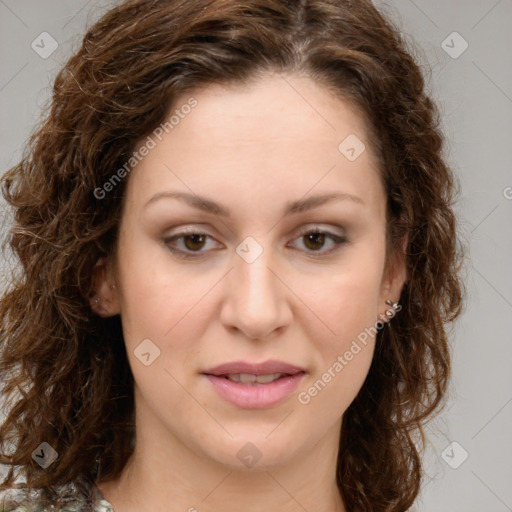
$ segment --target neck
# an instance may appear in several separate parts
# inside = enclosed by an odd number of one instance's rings
[[[238,466],[227,466],[195,452],[167,432],[166,445],[162,444],[152,428],[138,433],[135,450],[118,479],[97,484],[104,496],[112,505],[116,512],[132,512],[149,509],[155,512],[213,512],[221,510],[225,512],[257,512],[272,510],[287,512],[321,511],[346,512],[336,482],[337,444],[333,444],[339,437],[340,424],[336,424],[316,446],[279,466],[264,464],[264,456],[254,467],[242,469]]]

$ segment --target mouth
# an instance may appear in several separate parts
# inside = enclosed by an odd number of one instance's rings
[[[223,363],[202,373],[219,377],[226,377],[237,382],[249,383],[257,381],[259,377],[264,378],[259,382],[264,383],[270,382],[284,375],[294,375],[301,372],[305,373],[305,369],[287,362],[273,359],[258,363],[242,361],[235,361]]]
[[[225,379],[242,385],[249,386],[253,386],[264,385],[269,384],[284,378],[301,373],[305,373],[301,371],[293,374],[285,373],[275,373],[263,375],[257,375],[246,373],[238,373],[218,375],[206,374],[211,376]]]
[[[305,369],[283,361],[275,360],[269,360],[259,363],[252,363],[244,361],[235,361],[221,364],[202,373],[210,383],[220,398],[236,407],[244,409],[263,409],[276,406],[291,396],[297,388],[306,373]]]
[[[305,371],[300,371],[293,374],[280,373],[258,375],[250,374],[224,374],[218,375],[204,374],[204,376],[210,383],[213,389],[222,400],[240,409],[268,409],[277,406],[289,398],[296,390],[305,375]]]

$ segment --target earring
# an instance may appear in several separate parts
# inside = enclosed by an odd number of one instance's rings
[[[392,317],[393,317],[398,309],[399,305],[398,301],[393,303],[391,300],[385,300],[386,304],[393,308],[393,311],[388,310],[386,311],[386,315],[391,318]]]
[[[100,300],[98,296],[97,295],[94,299],[94,303],[97,305],[99,304]]]
[[[116,285],[114,284],[110,286],[110,290],[111,288],[112,290],[116,288]]]

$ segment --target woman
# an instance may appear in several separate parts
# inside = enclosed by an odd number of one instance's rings
[[[426,93],[421,73],[394,26],[367,1],[197,1],[129,0],[114,8],[88,31],[82,45],[56,78],[52,107],[45,124],[33,136],[27,156],[3,177],[3,192],[15,215],[9,244],[22,266],[1,301],[1,369],[8,413],[1,430],[2,463],[11,467],[3,485],[5,510],[31,510],[54,504],[57,510],[192,510],[259,510],[405,511],[411,507],[420,489],[422,424],[437,411],[446,391],[450,368],[446,326],[460,313],[462,289],[453,200],[454,179],[444,160],[436,108]],[[17,470],[26,480],[26,490],[13,487]]]

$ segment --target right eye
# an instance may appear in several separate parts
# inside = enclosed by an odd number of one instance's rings
[[[165,237],[163,241],[170,251],[182,258],[194,258],[201,257],[203,253],[207,252],[206,250],[202,250],[205,246],[208,239],[213,240],[208,234],[194,231],[184,231],[186,232],[177,233],[170,237]],[[182,247],[176,247],[176,245],[180,246]]]

